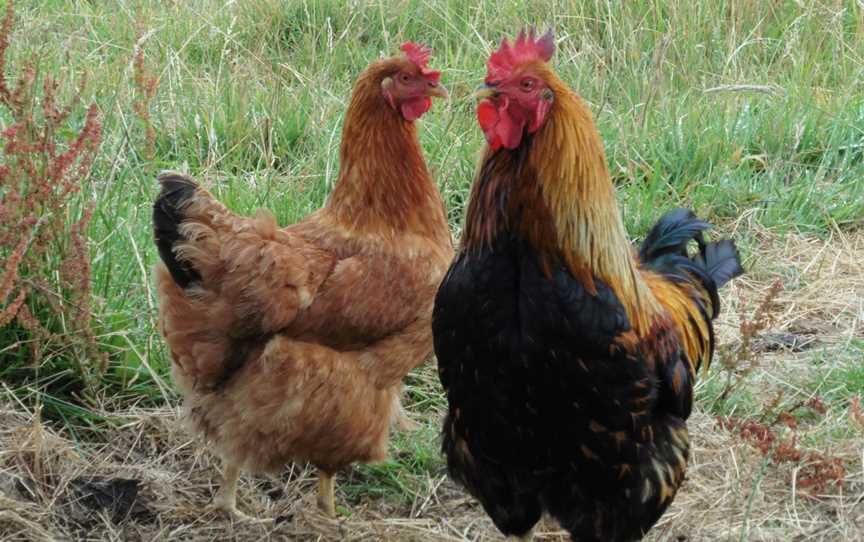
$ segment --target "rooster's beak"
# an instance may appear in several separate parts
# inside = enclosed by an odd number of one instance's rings
[[[494,85],[490,85],[484,83],[477,88],[473,94],[473,96],[477,101],[490,98],[495,97],[499,93]]]
[[[444,99],[449,99],[449,94],[447,90],[443,85],[439,83],[435,83],[434,85],[430,83],[430,85],[426,92],[429,97],[438,97]]]

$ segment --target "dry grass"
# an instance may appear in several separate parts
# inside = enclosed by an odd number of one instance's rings
[[[647,539],[654,541],[689,540],[858,540],[864,536],[864,429],[853,420],[849,398],[831,400],[831,374],[852,368],[862,360],[848,355],[851,342],[864,338],[864,281],[859,262],[864,261],[864,235],[835,235],[826,241],[791,235],[781,239],[766,232],[758,234],[750,273],[726,291],[727,308],[717,327],[721,343],[735,344],[739,314],[748,314],[777,277],[786,285],[776,301],[776,322],[757,339],[758,364],[732,395],[752,401],[745,412],[767,415],[815,397],[827,404],[824,415],[808,411],[799,417],[794,431],[798,448],[839,459],[845,467],[844,479],[817,495],[798,484],[808,466],[805,461],[775,463],[735,431],[724,429],[717,421],[718,406],[712,403],[712,391],[720,388],[727,375],[717,366],[699,387],[700,407],[689,422],[695,448],[688,479],[671,508]],[[345,515],[337,522],[321,517],[314,505],[314,470],[296,466],[287,470],[279,480],[245,477],[238,496],[241,508],[258,517],[277,519],[270,525],[235,524],[206,508],[219,481],[214,458],[186,435],[174,409],[113,411],[102,413],[115,421],[99,438],[76,442],[40,420],[40,415],[17,403],[0,406],[0,532],[2,540],[157,540],[162,539],[203,540],[500,540],[498,533],[476,504],[444,478],[442,469],[430,473],[422,491],[409,503],[381,498],[345,503]],[[566,540],[550,521],[537,530],[539,540]],[[358,481],[358,471],[341,474],[342,488]],[[723,414],[737,416],[736,404],[729,404]],[[782,438],[789,438],[792,428],[776,428]]]

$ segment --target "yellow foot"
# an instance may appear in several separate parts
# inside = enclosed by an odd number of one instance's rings
[[[336,518],[335,502],[334,479],[333,475],[327,473],[319,469],[319,479],[317,500],[317,504],[320,510],[327,516],[331,518]]]
[[[235,464],[226,461],[224,466],[223,479],[223,484],[213,501],[213,507],[218,510],[228,514],[235,522],[254,523],[268,523],[273,521],[273,519],[257,519],[240,512],[236,507],[236,494],[237,484],[240,474],[240,468]]]

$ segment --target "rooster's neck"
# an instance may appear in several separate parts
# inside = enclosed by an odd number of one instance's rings
[[[517,235],[530,243],[540,255],[544,268],[563,262],[589,291],[596,292],[594,280],[601,280],[612,288],[627,310],[630,321],[636,331],[649,329],[658,308],[657,302],[642,276],[625,230],[615,191],[610,178],[603,145],[588,109],[582,101],[563,86],[555,91],[556,101],[543,127],[534,136],[527,136],[518,149],[488,151],[480,167],[469,206],[462,243],[466,250],[494,245],[494,241],[500,234]]]
[[[340,149],[340,167],[339,176],[327,206],[340,222],[353,230],[373,234],[395,235],[408,232],[437,237],[446,235],[449,243],[449,232],[441,198],[426,165],[414,123],[405,121],[382,97],[379,85],[361,79],[357,85],[345,118]]]
[[[555,91],[556,103],[543,129],[537,133],[527,161],[537,172],[538,179],[543,188],[544,198],[554,222],[559,245],[572,269],[579,269],[582,264],[612,288],[626,308],[632,325],[638,331],[647,331],[659,309],[657,302],[641,273],[625,229],[615,190],[611,181],[603,144],[590,112],[584,101],[562,84]],[[557,156],[558,160],[549,160],[549,156]]]

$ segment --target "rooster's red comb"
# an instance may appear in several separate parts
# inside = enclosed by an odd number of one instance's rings
[[[432,69],[428,68],[428,63],[432,53],[432,49],[425,45],[409,41],[404,43],[400,46],[400,50],[405,54],[407,58],[417,66],[421,73],[428,79],[436,83],[440,78],[440,72]]]
[[[554,33],[551,28],[542,36],[537,38],[533,27],[527,34],[523,29],[516,39],[512,47],[506,38],[502,39],[499,49],[490,56],[487,62],[487,72],[486,83],[493,83],[507,78],[515,68],[524,63],[535,60],[541,60],[547,63],[551,58],[555,49]]]

